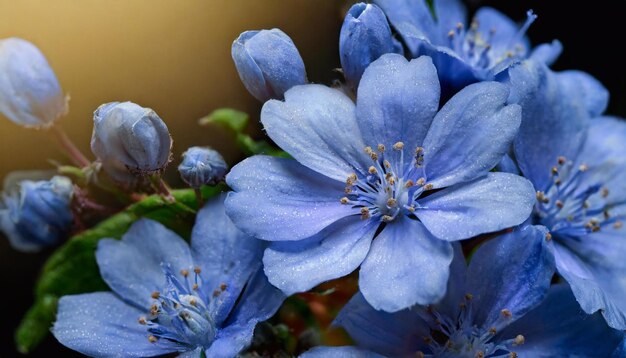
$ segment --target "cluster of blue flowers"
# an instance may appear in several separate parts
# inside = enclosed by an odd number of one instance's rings
[[[274,316],[287,296],[306,292],[323,283],[358,272],[358,291],[340,311],[333,324],[348,331],[354,346],[314,347],[302,357],[624,357],[626,353],[626,228],[626,121],[605,115],[609,94],[597,80],[582,71],[551,71],[550,67],[563,49],[558,41],[531,48],[525,33],[537,16],[530,11],[521,27],[493,8],[481,8],[468,24],[466,10],[458,0],[435,0],[432,8],[423,0],[376,0],[351,6],[339,34],[341,64],[345,82],[330,86],[308,83],[305,66],[292,40],[279,29],[243,32],[232,45],[232,56],[244,86],[264,104],[260,116],[266,134],[290,156],[253,155],[229,170],[220,154],[209,148],[193,147],[186,151],[179,169],[183,181],[196,190],[225,180],[231,192],[209,201],[198,211],[190,245],[159,223],[145,218],[135,222],[121,240],[100,239],[95,255],[101,275],[112,291],[66,296],[60,299],[52,333],[63,345],[91,356],[151,356],[176,352],[185,357],[235,357],[250,346],[257,324]],[[96,109],[91,149],[98,160],[89,164],[65,142],[68,153],[98,181],[128,191],[153,191],[173,200],[159,175],[171,160],[171,139],[164,121],[152,110],[130,102],[111,102]],[[54,244],[77,229],[71,203],[86,201],[67,178],[56,176],[48,181],[22,181],[18,190],[5,194],[0,212],[0,227],[16,249],[31,250]],[[67,111],[67,101],[44,57],[32,44],[18,39],[0,40],[0,112],[23,126],[55,127],[55,120]]]

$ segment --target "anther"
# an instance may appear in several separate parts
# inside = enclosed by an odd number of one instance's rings
[[[601,195],[603,198],[607,198],[609,194],[609,192],[608,188],[602,188],[601,191]]]
[[[152,304],[150,308],[150,313],[152,316],[156,316],[157,315],[159,310],[157,305],[156,304]]]
[[[613,224],[613,228],[615,229],[619,229],[623,227],[623,225],[622,221],[617,221]]]
[[[415,183],[411,180],[409,180],[405,183],[405,187],[408,188],[412,187],[414,184]]]
[[[158,299],[160,297],[160,293],[157,291],[155,291],[151,293],[151,298],[156,299]]]
[[[471,301],[473,299],[473,295],[470,293],[466,293],[468,294],[464,294],[466,295],[464,296],[466,300]]]
[[[422,154],[423,154],[424,150],[424,148],[422,147],[416,147],[415,151],[415,155],[418,156]]]
[[[201,272],[201,268],[197,266],[195,267],[194,268],[194,273],[196,274],[200,274]]]
[[[459,304],[459,308],[462,310],[466,309],[467,305],[463,302]]]
[[[393,149],[397,151],[399,151],[403,149],[404,147],[404,143],[400,141],[398,142],[397,142],[393,145]]]
[[[369,155],[372,155],[370,154],[374,152],[373,151],[371,147],[370,146],[366,146],[364,149],[364,152]]]
[[[388,182],[393,176],[393,173],[389,172],[387,174],[386,172],[385,178]]]
[[[219,287],[221,291],[225,291],[227,288],[227,284],[225,283],[221,283]]]
[[[453,38],[455,34],[453,30],[450,30],[447,35],[449,38]]]
[[[412,213],[415,212],[415,207],[412,205],[408,207],[407,210]]]
[[[484,358],[484,352],[482,351],[478,351],[475,356],[477,358]]]
[[[525,338],[524,336],[520,334],[521,335],[517,335],[514,340],[514,345],[518,345],[517,346],[521,345],[525,343]]]
[[[560,186],[562,183],[561,179],[557,179],[556,181],[555,179],[555,184],[556,186]]]
[[[221,291],[216,289],[217,290],[214,290],[212,295],[214,296],[212,297],[218,297],[221,293]]]
[[[347,197],[342,197],[340,200],[341,204],[348,204],[349,200]]]
[[[158,339],[158,338],[153,335],[149,335],[148,337],[148,341],[151,343],[156,343]]]
[[[180,274],[184,277],[188,277],[189,273],[190,272],[186,269],[182,269],[180,272]]]
[[[384,167],[388,169],[392,168],[391,167],[390,161],[389,163],[387,160],[384,160],[383,163]]]
[[[604,209],[603,211],[603,215],[605,219],[609,219],[610,217],[610,213],[608,209]]]
[[[344,190],[344,193],[348,194],[352,193],[352,188],[348,187],[347,186]]]
[[[389,177],[391,178],[387,179],[388,183],[391,185],[395,185],[395,179],[393,177]]]
[[[489,333],[493,335],[496,335],[497,331],[498,330],[494,327],[490,327],[492,328],[489,328]]]
[[[383,222],[389,222],[393,221],[393,217],[388,215],[383,215],[382,218],[381,218]]]
[[[557,200],[555,203],[556,206],[560,209],[562,209],[564,207],[564,203],[560,200]]]
[[[424,180],[426,179],[422,177],[418,179],[416,183],[418,186],[422,186],[424,185],[426,180]]]
[[[424,336],[423,339],[424,343],[429,344],[432,342],[432,338],[429,336]]]
[[[552,234],[549,232],[547,232],[545,236],[546,241],[551,241],[552,239]]]
[[[346,180],[346,184],[350,186],[354,184],[357,180],[357,175],[355,173],[351,173]]]
[[[560,165],[564,165],[566,162],[566,158],[563,156],[559,156],[557,159],[557,163]]]
[[[385,151],[385,146],[382,144],[378,144],[377,147],[378,151],[382,153]]]
[[[368,208],[366,207],[362,207],[360,211],[361,213],[361,219],[365,220],[366,219],[370,218],[370,213]]]
[[[424,186],[424,190],[432,190],[434,186],[432,185],[434,184],[429,184],[431,183],[427,184]]]
[[[456,24],[456,28],[459,30],[462,30],[464,26],[461,22],[459,22]]]
[[[189,304],[190,304],[195,307],[197,306],[197,300],[192,298],[191,300],[190,298]]]
[[[512,314],[510,310],[508,309],[504,309],[502,310],[501,311],[501,315],[506,318],[508,318],[512,317]]]
[[[192,285],[192,290],[197,291],[199,287],[199,285],[195,283]]]
[[[588,166],[586,164],[582,164],[579,166],[579,170],[582,172],[584,172],[588,170]]]
[[[518,358],[518,354],[515,352],[510,352],[509,354],[509,358]]]
[[[387,201],[387,206],[392,207],[394,207],[398,204],[397,203],[396,199],[392,198],[389,198]]]
[[[557,175],[558,173],[558,168],[555,166],[551,168],[551,174],[553,175]]]
[[[378,154],[374,152],[372,152],[371,151],[370,156],[373,161],[377,161],[378,159]]]
[[[145,317],[141,317],[138,319],[138,323],[142,325],[144,325],[148,322],[147,321]]]
[[[377,170],[374,166],[370,166],[368,170],[369,173],[372,174],[372,175],[377,174]]]

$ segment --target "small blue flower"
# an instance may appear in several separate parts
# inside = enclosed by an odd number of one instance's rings
[[[555,61],[562,49],[560,42],[555,41],[551,44],[540,45],[531,52],[531,47],[524,34],[537,16],[528,10],[526,22],[520,27],[503,14],[493,8],[485,7],[479,9],[468,27],[466,23],[467,13],[465,8],[459,0],[434,0],[435,19],[425,0],[375,0],[374,3],[381,7],[392,24],[403,38],[413,58],[423,55],[431,56],[437,68],[445,92],[458,90],[468,84],[485,80],[493,80],[495,76],[513,64],[530,57],[549,64]]]
[[[600,310],[610,326],[619,329],[626,329],[626,284],[623,280],[626,275],[626,232],[622,225],[626,217],[626,186],[624,179],[626,172],[626,122],[614,118],[599,117],[606,107],[609,94],[597,81],[586,74],[578,71],[552,72],[544,65],[529,60],[512,68],[509,73],[513,99],[523,107],[522,127],[514,145],[515,158],[523,175],[532,182],[537,192],[537,201],[531,223],[547,226],[554,244],[558,273],[570,284],[576,298],[585,312],[590,314]]]
[[[3,193],[3,197],[0,203],[0,230],[6,235],[12,247],[18,250],[28,252],[34,252],[55,244],[69,234],[73,223],[73,216],[70,206],[73,190],[72,182],[67,177],[55,176],[51,179],[39,181],[24,180],[19,183],[19,189]]]
[[[103,239],[99,243],[96,255],[101,275],[114,292],[99,292],[61,297],[57,317],[52,332],[63,345],[90,356],[151,356],[177,352],[182,354],[186,352],[198,357],[203,353],[208,357],[234,357],[250,344],[256,324],[271,317],[283,302],[284,296],[268,282],[262,270],[261,260],[262,246],[260,242],[247,236],[236,229],[225,214],[222,199],[218,198],[209,203],[199,212],[192,234],[191,249],[185,241],[155,221],[143,219],[134,224],[121,240]]]
[[[67,110],[67,99],[64,95],[55,75],[44,56],[36,46],[25,40],[17,38],[0,39],[0,112],[14,122],[26,127],[44,127],[52,125],[56,119],[66,114]]]
[[[241,80],[248,91],[262,103],[270,99],[283,99],[286,91],[294,86],[307,83],[306,73],[303,61],[291,38],[279,29],[248,31],[244,32],[233,42],[231,54]]]
[[[100,106],[94,113],[94,127],[91,142],[92,151],[102,164],[103,169],[116,181],[123,183],[131,183],[135,181],[137,176],[143,176],[161,172],[166,167],[170,160],[172,141],[167,127],[160,117],[151,109],[142,107],[132,102],[111,102]]]
[[[506,152],[517,132],[521,117],[519,105],[507,105],[508,87],[500,83],[486,82],[468,86],[438,110],[440,89],[436,71],[429,57],[409,61],[397,54],[385,54],[367,68],[360,82],[356,106],[342,91],[319,85],[297,86],[288,91],[284,102],[275,100],[267,102],[262,109],[261,120],[269,137],[296,160],[261,156],[251,157],[235,166],[227,176],[227,184],[233,189],[226,201],[228,214],[238,227],[252,236],[272,242],[264,255],[265,270],[271,282],[288,294],[307,290],[322,282],[346,275],[360,267],[359,287],[368,302],[378,309],[397,311],[417,303],[424,304],[435,302],[443,296],[452,257],[451,241],[466,239],[482,233],[497,231],[523,222],[530,214],[535,199],[531,184],[519,176],[503,173],[489,173]]]
[[[345,78],[353,89],[357,88],[362,75],[367,66],[382,55],[388,53],[402,53],[402,45],[392,37],[392,34],[385,15],[379,7],[373,4],[357,3],[351,7],[346,16],[341,29],[339,43],[340,58],[343,71]]]
[[[496,238],[482,245],[473,256],[468,268],[460,250],[456,251],[447,292],[443,300],[435,305],[415,307],[392,314],[375,310],[358,293],[342,310],[334,322],[347,330],[358,346],[353,348],[341,347],[340,356],[348,358],[369,357],[486,357],[609,357],[624,338],[624,334],[607,326],[599,313],[589,316],[581,311],[568,286],[561,284],[549,287],[554,270],[554,261],[549,242],[545,240],[546,230],[542,227],[527,226],[523,229]],[[324,347],[303,355],[308,358],[335,356],[336,348]]]
[[[228,166],[221,155],[216,151],[212,149],[203,147],[190,147],[183,155],[183,159],[178,168],[180,174],[183,181],[193,188],[199,188],[203,185],[214,185],[223,180],[228,170]]]

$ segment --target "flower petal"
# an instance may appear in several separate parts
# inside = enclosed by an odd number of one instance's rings
[[[626,287],[626,263],[623,259],[626,255],[626,243],[622,230],[610,232],[602,231],[588,235],[577,242],[571,239],[559,240],[555,248],[555,254],[558,272],[569,283],[574,294],[582,309],[590,315],[600,310],[609,326],[622,330],[626,329]]]
[[[375,310],[360,293],[356,293],[352,298],[342,309],[333,324],[343,327],[347,331],[358,346],[388,356],[402,356],[413,354],[422,347],[422,337],[430,335],[428,325],[416,314],[408,309],[393,313]]]
[[[436,188],[440,188],[476,179],[497,165],[507,151],[518,130],[521,118],[520,107],[516,105],[506,105],[508,90],[506,86],[495,82],[483,82],[466,87],[449,100],[435,117],[424,141],[424,170],[427,181]]]
[[[139,317],[144,316],[146,312],[125,303],[118,297],[110,292],[98,292],[78,295],[65,296],[60,299],[58,309],[56,321],[52,329],[52,333],[59,342],[67,347],[89,356],[142,357],[160,355],[175,351],[175,349],[163,345],[159,342],[151,343],[148,339],[149,334],[145,326],[140,325],[137,321]]]
[[[339,90],[320,85],[311,84],[293,87],[285,93],[285,101],[271,100],[264,104],[261,114],[261,120],[267,133],[272,140],[302,164],[330,178],[343,181],[357,169],[364,173],[369,159],[364,152],[364,146],[355,115],[355,106],[351,99]]]
[[[505,54],[514,45],[513,41],[519,30],[520,29],[518,25],[508,17],[499,11],[493,8],[485,6],[478,9],[474,17],[475,20],[478,25],[478,28],[477,32],[483,34],[490,34],[489,40],[490,50],[492,53],[499,54]],[[528,41],[524,38],[521,42],[521,45],[525,46],[525,50],[527,51],[529,47]]]
[[[419,38],[437,42],[439,35],[437,24],[430,11],[425,1],[417,0],[404,0],[400,1],[394,0],[374,0],[373,3],[379,6],[385,13],[391,24],[402,37],[413,56],[417,58],[420,42]]]
[[[591,167],[602,164],[607,161],[623,161],[626,150],[626,121],[620,118],[607,116],[592,119],[588,132],[585,145],[581,154],[579,162],[583,162]]]
[[[169,264],[180,280],[183,280],[183,276],[178,274],[179,270],[193,268],[193,263],[190,251],[187,243],[177,235],[156,221],[146,219],[142,219],[133,224],[121,240],[109,239],[103,239],[99,241],[96,256],[101,275],[111,289],[127,301],[148,308],[152,301],[151,293],[162,289],[166,281],[161,264]]]
[[[521,357],[609,357],[619,345],[623,338],[623,332],[610,329],[598,313],[590,316],[581,311],[569,288],[563,283],[552,287],[545,301],[540,305],[503,331],[499,336],[505,338],[512,338],[521,333],[525,339],[524,344],[515,347],[515,351]]]
[[[530,182],[522,177],[507,173],[490,173],[485,176],[470,183],[460,184],[441,190],[418,201],[419,206],[415,213],[425,226],[432,234],[441,239],[451,241],[466,239],[481,234],[501,230],[521,223],[530,216],[535,200],[535,192]]]
[[[329,225],[346,216],[358,214],[358,210],[352,208],[348,205],[340,205],[340,198],[344,196],[345,184],[328,178],[313,171],[291,159],[262,156],[253,156],[241,162],[233,168],[226,178],[227,183],[234,191],[228,194],[225,204],[227,214],[239,229],[250,235],[264,240],[277,241],[300,240],[314,235]]]
[[[206,357],[227,358],[237,357],[239,352],[247,347],[251,344],[255,328],[257,323],[255,320],[251,322],[245,322],[240,325],[231,325],[223,329],[218,331],[215,341],[206,349],[205,354]]]
[[[576,98],[576,105],[582,104],[590,117],[593,118],[601,115],[607,109],[609,98],[609,92],[598,80],[585,72],[572,70],[555,73],[564,92]]]
[[[403,217],[396,222],[389,223],[375,239],[369,253],[361,266],[359,281],[360,290],[365,298],[375,309],[395,312],[416,304],[424,305],[434,303],[444,296],[449,275],[449,267],[453,257],[453,251],[450,243],[437,239],[428,232],[420,222]]]
[[[397,142],[404,142],[405,158],[411,158],[417,146],[422,144],[432,120],[438,110],[440,89],[437,73],[430,57],[420,57],[409,62],[403,56],[395,54],[385,54],[375,61],[366,69],[361,80],[358,92],[356,112],[360,129],[366,144],[373,147],[380,143],[390,147]]]
[[[212,292],[224,284],[228,288],[210,303],[210,309],[214,315],[215,324],[220,324],[228,316],[249,280],[261,266],[261,259],[264,246],[262,241],[253,238],[238,230],[226,215],[223,202],[224,195],[208,202],[198,213],[192,233],[192,251],[196,264],[202,269],[203,287],[208,298],[212,296]]]
[[[305,292],[320,283],[346,275],[355,270],[364,260],[370,248],[371,241],[378,225],[369,221],[364,222],[357,216],[352,216],[341,220],[323,230],[318,234],[308,239],[296,242],[282,242],[272,243],[265,253],[263,260],[266,273],[271,283],[278,287],[288,295],[298,292]]]
[[[529,57],[532,60],[544,63],[548,66],[551,66],[559,57],[563,50],[563,46],[561,42],[557,40],[553,40],[551,43],[547,43],[541,44],[535,47]]]
[[[555,262],[551,246],[546,239],[547,229],[542,226],[525,226],[507,234],[495,238],[482,245],[472,257],[468,270],[468,290],[473,296],[472,308],[474,313],[474,323],[483,327],[495,327],[499,329],[517,319],[538,305],[546,297],[555,269]],[[501,311],[505,309],[509,310],[512,315],[509,319],[503,318]]]
[[[511,89],[511,100],[522,105],[522,122],[519,133],[514,144],[516,158],[523,174],[531,180],[538,191],[544,191],[551,182],[551,174],[550,169],[555,165],[559,156],[563,156],[571,160],[575,160],[581,148],[588,125],[589,113],[583,104],[587,101],[583,100],[581,91],[568,80],[574,77],[568,75],[560,76],[548,69],[545,65],[531,61],[525,61],[509,70]],[[581,84],[581,88],[593,87]]]
[[[225,325],[241,325],[250,321],[262,322],[272,317],[283,303],[286,297],[279,289],[270,284],[261,266],[257,271],[251,276],[244,290],[239,299],[236,307],[229,317]]]

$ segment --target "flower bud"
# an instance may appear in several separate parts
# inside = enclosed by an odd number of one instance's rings
[[[212,149],[203,147],[190,147],[183,155],[183,159],[178,168],[183,181],[193,188],[199,188],[203,185],[214,185],[224,180],[228,167],[222,156],[216,151]]]
[[[64,95],[56,77],[44,56],[36,46],[29,42],[18,38],[0,39],[0,112],[14,122],[26,127],[43,127],[51,125],[58,118],[67,113],[67,99]]]
[[[91,142],[91,150],[100,161],[104,170],[111,178],[120,183],[133,184],[138,176],[144,176],[161,172],[166,167],[170,160],[172,141],[167,127],[158,115],[151,109],[142,107],[132,102],[111,102],[100,106],[94,113],[94,127]]]
[[[70,206],[73,189],[72,180],[61,176],[55,176],[51,179],[39,181],[22,180],[15,189],[4,193],[0,206],[0,230],[6,235],[12,247],[20,251],[33,252],[57,243],[70,232],[73,222],[73,217]]]
[[[270,99],[283,99],[285,92],[293,86],[305,84],[307,80],[303,61],[297,49],[291,39],[285,33],[278,29],[250,31],[243,32],[232,44],[232,56],[241,80],[249,92],[260,101],[264,102]]]
[[[340,58],[345,78],[354,90],[356,89],[363,73],[369,64],[377,59],[382,55],[388,53],[398,52],[399,50],[393,37],[385,15],[379,7],[373,4],[357,3],[350,8],[344,20],[340,33]]]

